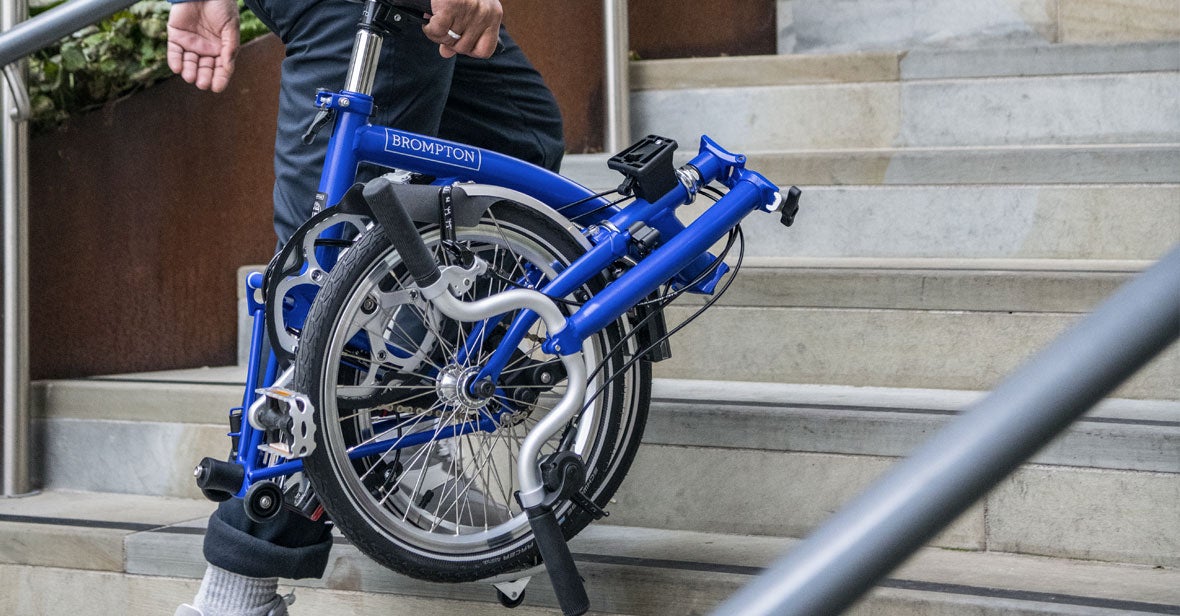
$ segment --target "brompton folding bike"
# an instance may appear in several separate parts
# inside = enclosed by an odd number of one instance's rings
[[[253,520],[269,520],[285,507],[317,520],[326,515],[349,540],[373,560],[403,574],[438,582],[492,581],[506,606],[520,604],[529,571],[544,564],[565,614],[584,614],[589,601],[565,541],[598,517],[625,476],[640,442],[650,397],[651,363],[670,356],[662,309],[684,292],[712,295],[705,310],[733,280],[723,260],[735,244],[742,245],[739,223],[753,211],[780,212],[782,224],[790,225],[798,208],[799,189],[783,192],[759,173],[745,168],[746,159],[702,136],[699,153],[683,166],[673,166],[674,141],[649,135],[607,163],[624,176],[618,190],[599,194],[552,172],[494,152],[371,124],[373,75],[385,32],[424,13],[407,1],[367,0],[343,90],[317,92],[314,130],[334,122],[317,200],[325,205],[281,248],[265,272],[246,281],[253,327],[243,407],[230,410],[232,451],[228,460],[204,459],[194,472],[201,489],[213,501],[240,497]],[[717,202],[686,227],[674,211],[702,194]],[[359,163],[381,166],[389,172],[366,183],[355,182]],[[720,257],[708,251],[726,239]]]

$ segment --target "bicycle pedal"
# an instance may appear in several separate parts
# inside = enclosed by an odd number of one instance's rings
[[[301,458],[311,454],[315,448],[315,435],[316,427],[313,420],[314,408],[307,395],[277,386],[257,390],[259,396],[250,409],[249,420],[254,428],[264,430],[276,430],[283,435],[283,441],[267,443],[259,446],[262,451],[286,458]]]
[[[294,457],[291,448],[286,443],[280,442],[276,442],[274,443],[266,443],[258,445],[258,450],[263,452],[285,458],[290,458]]]

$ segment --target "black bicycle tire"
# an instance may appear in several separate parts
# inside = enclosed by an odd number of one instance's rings
[[[363,552],[382,565],[412,577],[441,582],[472,581],[534,566],[540,562],[530,531],[517,540],[521,547],[487,550],[486,556],[470,554],[460,558],[445,554],[426,555],[427,550],[406,548],[386,533],[373,528],[365,514],[356,507],[335,475],[336,471],[322,428],[316,431],[316,449],[303,463],[330,517],[345,536]],[[318,384],[329,350],[325,348],[339,314],[355,287],[371,269],[371,264],[390,253],[389,241],[375,228],[344,253],[324,284],[310,310],[297,352],[294,388],[311,396],[314,404],[323,393]],[[588,470],[589,495],[599,506],[605,507],[628,471],[636,453],[646,421],[650,395],[651,370],[648,362],[640,361],[631,388],[617,387],[605,416],[605,451]],[[527,207],[507,200],[492,206],[498,219],[526,229],[545,239],[569,261],[583,252],[581,245],[561,225]],[[561,520],[563,532],[570,539],[592,520],[591,516],[578,508],[567,508]],[[614,323],[605,333],[605,349],[621,338],[620,326]],[[620,353],[614,364],[619,366],[627,358]],[[616,410],[616,405],[629,403],[631,408]],[[323,419],[317,404],[316,425]],[[597,281],[591,292],[601,287],[602,281]],[[631,395],[633,400],[616,400]]]

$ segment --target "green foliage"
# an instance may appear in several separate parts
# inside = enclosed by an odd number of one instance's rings
[[[163,0],[145,0],[113,15],[100,23],[77,32],[29,58],[29,91],[33,114],[31,122],[35,131],[58,125],[73,115],[80,114],[159,82],[172,74],[167,65],[166,53],[167,33],[166,29],[170,4]],[[265,26],[238,1],[241,15],[241,39],[243,43],[267,32]],[[65,0],[37,3],[31,11],[34,15],[59,5]]]

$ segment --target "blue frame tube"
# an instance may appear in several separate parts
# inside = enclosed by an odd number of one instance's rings
[[[599,274],[616,260],[627,254],[630,236],[625,232],[610,234],[607,240],[595,246],[573,263],[540,291],[550,297],[559,298],[565,297]],[[498,382],[500,374],[510,361],[512,352],[539,318],[537,314],[531,311],[526,310],[518,315],[494,353],[475,379],[476,381],[488,378]]]
[[[390,445],[389,440],[378,441],[364,445],[348,452],[348,458],[353,460],[370,456],[382,454],[391,450],[402,449],[425,444],[433,440],[451,438],[467,435],[478,431],[493,432],[497,426],[496,421],[502,412],[493,417],[484,417],[477,421],[470,421],[449,426],[437,431],[428,430],[400,438],[396,445]],[[302,460],[298,459],[271,466],[248,471],[246,484],[288,475],[302,471],[303,467]]]
[[[368,117],[356,112],[338,111],[335,126],[329,143],[319,186],[319,191],[327,196],[326,206],[336,204],[355,181],[359,162],[353,143],[355,133],[368,124]]]
[[[317,100],[318,107],[335,109],[336,118],[319,186],[326,207],[337,203],[354,182],[360,162],[428,174],[447,181],[472,181],[496,185],[521,192],[553,207],[586,201],[559,211],[568,218],[588,225],[608,218],[615,228],[604,234],[600,242],[541,290],[553,297],[565,297],[630,251],[629,226],[640,220],[660,231],[662,246],[584,305],[568,320],[566,328],[545,342],[544,351],[570,353],[580,349],[584,339],[608,325],[677,273],[709,265],[708,248],[754,209],[766,202],[764,191],[778,189],[756,173],[743,174],[744,157],[727,153],[705,136],[700,154],[690,163],[700,171],[702,185],[717,179],[732,187],[730,193],[687,228],[675,217],[674,210],[688,200],[687,188],[680,186],[654,203],[640,201],[624,211],[575,182],[548,170],[498,153],[448,141],[369,124],[372,97],[352,92],[344,92]],[[293,460],[269,467],[255,468],[263,434],[251,427],[244,416],[239,439],[238,461],[247,469],[243,492],[252,482],[291,474],[302,469],[302,461]],[[510,358],[512,349],[536,321],[536,315],[526,311],[519,315],[480,376],[497,378]],[[261,359],[264,314],[257,309],[254,320],[243,415],[254,401]],[[480,430],[495,430],[494,418],[487,418],[450,426],[426,438],[448,438]],[[349,457],[362,457],[390,449],[385,441],[356,449]],[[264,385],[273,384],[276,369],[273,355],[268,363]]]
[[[401,449],[424,444],[436,439],[443,439],[466,435],[477,431],[492,432],[496,429],[496,421],[490,417],[484,416],[477,421],[470,421],[445,427],[439,430],[428,430],[408,435],[398,439],[396,445],[390,445],[389,439],[366,444],[349,451],[347,456],[351,459],[356,459],[378,454],[395,449]]]
[[[551,205],[567,204],[591,197],[594,193],[574,181],[535,165],[498,153],[457,143],[383,127],[367,125],[355,135],[355,156],[357,160],[393,168],[411,169],[424,174],[492,184],[518,191]],[[607,199],[600,197],[561,212],[568,218],[572,219],[610,204]],[[610,215],[619,212],[618,208],[611,206],[602,210]]]
[[[584,339],[608,325],[688,265],[761,204],[760,189],[750,182],[743,181],[737,183],[727,195],[710,208],[709,215],[700,217],[683,231],[663,245],[585,304],[567,320],[567,327],[547,340],[543,348],[546,352],[567,354],[579,350]]]

